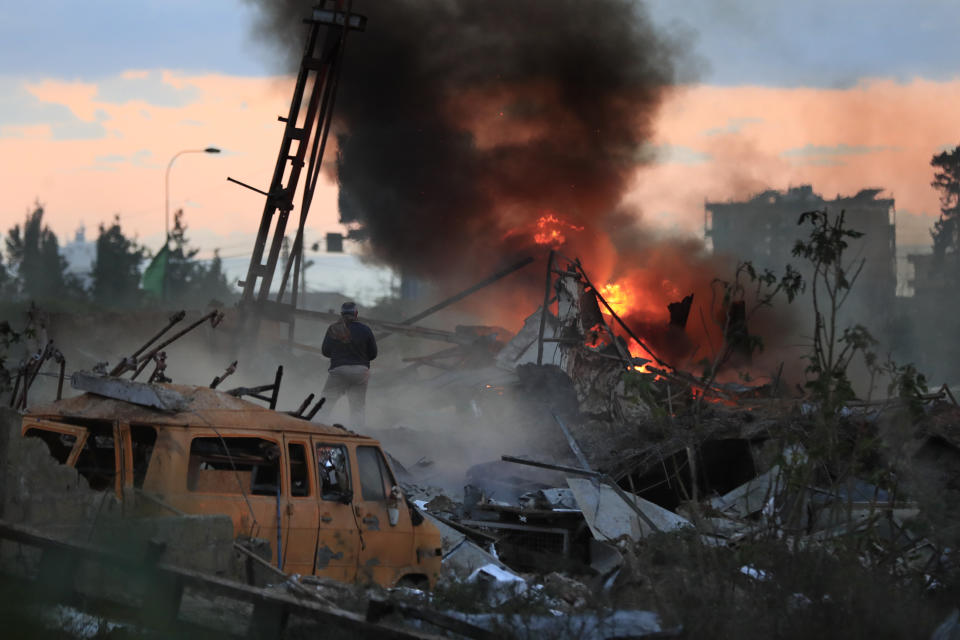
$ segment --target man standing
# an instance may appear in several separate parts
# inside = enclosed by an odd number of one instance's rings
[[[360,428],[364,427],[365,411],[365,398],[369,374],[370,362],[377,357],[377,346],[373,333],[369,327],[357,321],[358,309],[354,302],[345,302],[341,307],[341,319],[328,327],[322,345],[322,354],[331,360],[327,381],[322,392],[327,400],[328,407],[332,407],[344,393],[348,398],[353,427]]]

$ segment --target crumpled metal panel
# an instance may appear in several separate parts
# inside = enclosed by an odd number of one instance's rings
[[[186,401],[181,407],[173,411],[167,411],[90,393],[31,408],[27,414],[36,417],[97,419],[161,425],[181,425],[211,426],[219,428],[268,430],[275,432],[292,431],[363,438],[368,438],[347,432],[337,427],[313,423],[287,415],[207,387],[170,384],[155,384],[147,386],[177,394]]]

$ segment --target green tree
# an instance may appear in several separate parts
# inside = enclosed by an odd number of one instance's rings
[[[16,273],[16,288],[27,298],[38,300],[59,300],[82,297],[85,293],[79,280],[66,274],[66,262],[59,252],[59,245],[56,237],[49,227],[43,225],[44,209],[38,201],[33,211],[28,213],[22,226],[18,224],[11,228],[5,241],[10,262]]]
[[[942,264],[947,253],[957,254],[960,247],[960,145],[949,151],[944,151],[931,157],[931,166],[935,168],[934,179],[930,184],[940,193],[941,214],[932,231],[934,255],[938,264]]]
[[[186,235],[187,227],[183,219],[183,210],[178,210],[174,217],[174,226],[169,239],[169,254],[165,271],[165,299],[170,305],[194,307],[203,306],[213,301],[223,303],[231,299],[233,295],[222,269],[222,261],[217,251],[208,267],[195,257],[200,250],[190,246]]]
[[[3,263],[1,255],[0,258],[0,298],[6,299],[15,295],[14,279]]]
[[[219,249],[215,249],[213,258],[207,267],[200,266],[201,273],[198,279],[197,295],[209,302],[213,301],[222,304],[233,298],[234,294],[229,285],[223,269],[222,260],[219,254]]]
[[[199,249],[190,247],[186,235],[187,227],[184,221],[184,213],[182,209],[175,211],[174,224],[168,240],[169,252],[165,274],[165,300],[181,305],[191,300],[193,291],[196,287],[201,267],[195,258]]]
[[[92,296],[95,303],[102,306],[117,308],[128,308],[137,305],[139,301],[140,265],[146,254],[145,249],[124,235],[121,228],[119,216],[115,216],[111,226],[100,224],[96,248],[96,256],[92,273]]]

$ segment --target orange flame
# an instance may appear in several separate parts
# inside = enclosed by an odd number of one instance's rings
[[[566,239],[565,231],[570,230],[578,232],[583,231],[585,227],[575,225],[562,220],[552,213],[548,213],[539,217],[536,226],[538,230],[534,234],[534,241],[538,244],[544,245],[549,244],[556,248],[565,243]]]
[[[633,288],[628,280],[625,279],[606,284],[600,287],[599,292],[610,307],[621,319],[640,308],[642,294]],[[630,355],[637,358],[652,359],[652,354],[642,347],[634,339],[629,339],[628,348]],[[654,362],[649,362],[642,365],[634,367],[635,372],[657,374],[649,369]],[[601,306],[602,312],[607,313],[607,309]]]
[[[600,289],[600,293],[616,314],[621,318],[632,310],[631,297],[622,282],[604,284]]]

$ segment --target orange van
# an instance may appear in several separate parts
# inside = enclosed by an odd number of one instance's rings
[[[391,587],[401,582],[433,587],[441,567],[441,537],[438,529],[409,506],[400,492],[389,463],[377,441],[338,427],[315,424],[208,388],[173,385],[155,385],[180,394],[186,401],[177,412],[166,412],[90,393],[30,409],[22,421],[22,435],[42,439],[59,462],[76,468],[94,490],[113,491],[119,500],[128,501],[139,496],[189,514],[228,514],[233,520],[235,535],[268,540],[273,565],[288,573],[323,576],[347,582],[364,581]]]

